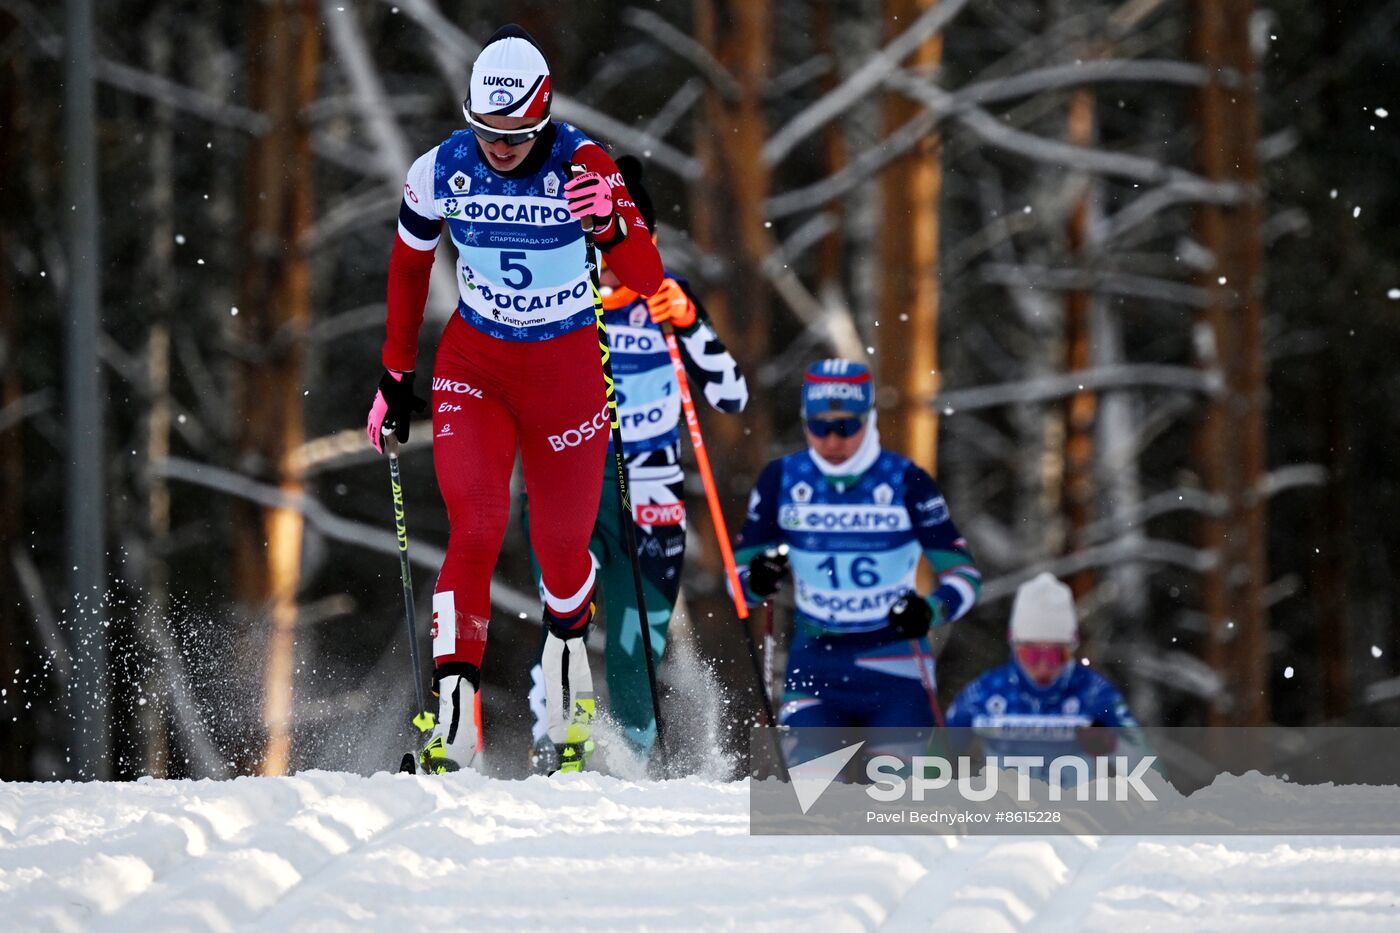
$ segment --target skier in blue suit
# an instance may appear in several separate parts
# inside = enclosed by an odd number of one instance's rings
[[[978,598],[981,577],[936,483],[927,472],[903,456],[881,448],[872,403],[872,375],[864,364],[834,358],[812,364],[804,375],[802,402],[808,448],[769,463],[754,488],[736,553],[747,600],[751,605],[773,596],[789,569],[794,583],[796,610],[779,721],[784,726],[925,727],[934,725],[934,665],[927,637],[931,627],[945,625],[965,615]],[[928,597],[915,592],[915,574],[921,559],[928,561],[939,578]]]
[[[974,737],[980,741],[987,756],[1042,756],[1047,762],[1060,755],[1077,755],[1087,760],[1097,755],[1137,754],[1141,751],[1138,727],[1121,693],[1105,677],[1077,660],[1078,624],[1071,589],[1050,574],[1043,573],[1017,588],[1008,631],[1013,655],[1009,663],[984,673],[961,691],[949,709],[946,722],[954,748],[968,746]],[[1032,775],[1046,778],[1049,769],[1032,769]]]

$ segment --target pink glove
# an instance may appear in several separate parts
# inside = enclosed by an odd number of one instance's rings
[[[394,433],[401,444],[408,440],[409,424],[412,413],[425,410],[426,401],[413,395],[414,371],[402,372],[386,370],[377,389],[367,421],[367,431],[370,442],[377,452],[383,453],[383,438],[390,433]]]
[[[564,185],[563,191],[568,200],[570,214],[575,220],[582,221],[586,217],[597,218],[592,226],[595,235],[605,232],[611,223],[615,208],[611,190],[605,179],[598,172],[588,171],[573,178]]]

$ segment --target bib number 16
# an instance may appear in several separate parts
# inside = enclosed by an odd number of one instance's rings
[[[880,578],[875,568],[878,566],[877,561],[869,555],[861,555],[852,559],[848,568],[848,576],[851,584],[860,588],[869,588],[879,584]],[[832,588],[838,589],[843,587],[836,556],[832,555],[816,566],[826,572]]]

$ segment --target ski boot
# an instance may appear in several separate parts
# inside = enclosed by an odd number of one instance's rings
[[[547,629],[541,662],[546,694],[547,736],[557,752],[557,772],[582,772],[593,751],[592,724],[597,712],[591,673],[585,645],[585,636],[597,608],[591,598],[569,618],[559,617],[546,606],[544,620]]]
[[[558,770],[562,772],[579,772],[584,770],[595,749],[595,744],[592,738],[592,723],[596,713],[595,700],[591,697],[585,699],[580,697],[574,701],[573,714],[568,725],[564,742],[556,745],[556,751],[559,763]]]
[[[473,767],[478,753],[478,730],[476,720],[476,689],[469,673],[443,673],[439,671],[437,675],[438,683],[436,692],[439,698],[439,712],[430,738],[418,757],[419,770],[424,773],[443,774]]]
[[[560,758],[558,750],[546,734],[536,739],[531,748],[529,756],[529,769],[531,774],[543,775],[547,776],[559,770]]]

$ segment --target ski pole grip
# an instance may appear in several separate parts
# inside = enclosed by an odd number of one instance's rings
[[[586,172],[587,170],[586,166],[572,162],[569,167],[570,175],[571,180]],[[591,233],[594,227],[594,218],[590,215],[582,218],[579,221],[585,233]]]

